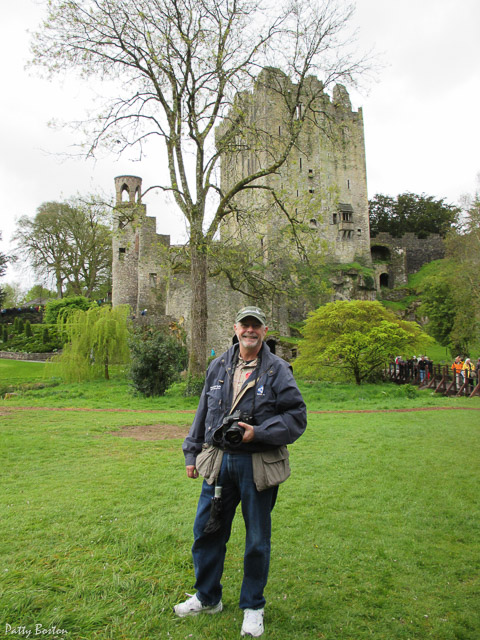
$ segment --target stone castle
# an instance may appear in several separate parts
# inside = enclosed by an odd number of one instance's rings
[[[376,299],[378,290],[406,285],[408,274],[416,271],[426,262],[443,257],[443,245],[439,236],[420,240],[410,233],[399,239],[383,233],[371,240],[369,225],[364,133],[362,110],[353,111],[348,93],[342,85],[336,85],[331,100],[316,78],[307,78],[319,95],[315,110],[322,122],[307,121],[286,162],[277,173],[262,179],[263,183],[279,192],[295,213],[295,218],[303,218],[311,229],[316,245],[313,249],[327,254],[327,260],[338,265],[331,283],[334,298]],[[138,319],[143,312],[148,320],[171,321],[184,325],[188,335],[191,295],[187,272],[174,272],[167,265],[166,253],[170,248],[170,236],[157,234],[155,218],[149,216],[141,201],[142,179],[136,176],[120,176],[115,179],[116,201],[114,226],[112,284],[112,305],[129,304]],[[216,277],[208,281],[208,314],[215,322],[208,322],[208,348],[219,352],[231,343],[234,310],[252,303],[252,299],[231,289],[225,278]],[[284,118],[282,103],[271,85],[278,79],[278,70],[263,70],[248,99],[249,117],[281,137]],[[266,206],[263,197],[250,193],[239,198],[240,206],[265,211],[265,215],[255,222],[255,238],[266,260],[276,262],[276,232],[283,223],[280,212]],[[221,162],[221,184],[223,189],[243,175],[252,173],[262,161],[262,150],[241,149],[229,155],[223,154]],[[282,335],[289,335],[289,317],[284,308],[272,306],[268,311],[270,327]],[[232,214],[221,225],[220,240],[234,241],[242,233],[241,218]],[[351,264],[361,262],[373,274],[368,280]],[[221,135],[221,125],[216,132]]]

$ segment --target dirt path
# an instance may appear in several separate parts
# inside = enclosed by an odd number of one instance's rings
[[[109,433],[110,435],[144,441],[150,441],[176,439],[184,438],[189,430],[189,425],[175,425],[159,423],[151,425],[127,425]],[[98,408],[77,408],[71,407],[67,408],[53,407],[2,407],[0,411],[0,416],[5,416],[16,411],[28,411],[85,412],[116,413],[155,414],[176,413],[193,415],[195,410],[165,410]],[[418,408],[388,409],[342,410],[309,411],[308,414],[351,414],[374,413],[417,412],[455,410],[467,410],[480,411],[480,407],[422,407]]]
[[[44,407],[28,406],[26,407],[4,407],[0,408],[0,415],[8,413],[12,411],[46,411],[69,412],[90,412],[135,413],[158,414],[174,413],[183,414],[195,414],[195,410],[186,410],[172,409],[168,410],[152,409],[133,409],[111,408],[59,407]],[[313,410],[307,412],[310,414],[345,414],[380,413],[411,412],[434,411],[480,411],[480,407],[441,407],[434,406],[430,407],[418,407],[394,409],[363,409]]]

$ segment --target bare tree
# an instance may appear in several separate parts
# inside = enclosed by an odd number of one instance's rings
[[[285,6],[266,0],[50,0],[48,17],[33,41],[34,63],[46,67],[52,74],[77,68],[85,77],[121,78],[121,92],[91,124],[88,153],[94,154],[102,142],[123,149],[142,143],[151,136],[160,136],[166,146],[169,174],[165,182],[156,186],[170,192],[188,222],[192,290],[190,375],[203,373],[206,355],[207,299],[207,253],[220,224],[234,208],[235,197],[242,192],[256,188],[269,189],[261,180],[278,170],[285,162],[307,118],[315,117],[315,103],[320,91],[338,81],[350,82],[369,65],[352,51],[347,31],[353,7],[334,0],[286,0]],[[284,96],[285,122],[281,137],[266,129],[260,130],[246,114],[240,92],[250,87],[265,65],[280,69],[275,90]],[[253,170],[222,190],[217,169],[222,153],[233,153],[238,145],[267,149]],[[221,122],[225,123],[214,144],[214,128]],[[320,75],[323,83],[308,83],[310,75]],[[195,168],[189,173],[190,156]]]

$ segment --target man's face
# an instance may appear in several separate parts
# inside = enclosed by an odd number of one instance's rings
[[[262,325],[255,317],[246,317],[236,324],[234,326],[235,333],[241,345],[244,349],[251,350],[259,349],[268,329],[265,325]]]

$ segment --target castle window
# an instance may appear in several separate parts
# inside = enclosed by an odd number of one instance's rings
[[[301,119],[303,114],[303,105],[304,104],[300,103],[296,106],[296,117],[297,119]]]
[[[309,169],[309,178],[313,178],[313,169]]]
[[[332,220],[332,224],[337,224],[337,213],[333,213]]]
[[[350,204],[340,203],[338,205],[339,217],[340,221],[349,223],[353,223],[353,208]]]
[[[299,168],[301,172],[302,169],[302,159],[300,156],[299,161]]]
[[[155,273],[150,273],[149,276],[149,283],[151,288],[156,288],[157,284],[157,274]]]
[[[391,253],[389,248],[385,246],[379,245],[372,245],[371,250],[372,262],[386,262],[391,260]]]
[[[278,130],[278,135],[281,136],[281,128],[279,125]]]
[[[311,220],[310,218],[309,224],[311,228],[316,228],[318,225],[317,219],[313,218]]]
[[[127,185],[128,184],[123,184],[121,191],[121,201],[124,202],[128,202],[130,197],[129,196],[129,189]]]
[[[388,273],[382,273],[380,276],[380,287],[389,287],[389,277]]]
[[[126,252],[126,248],[122,247],[121,246],[118,250],[118,256],[119,260],[123,260],[125,256]]]
[[[361,229],[357,229],[357,235],[360,236],[361,236],[362,232],[362,231]]]
[[[313,194],[314,193],[314,189],[312,188],[310,188],[309,191],[310,194]]]
[[[347,183],[347,187],[350,191],[350,181],[348,178]]]

